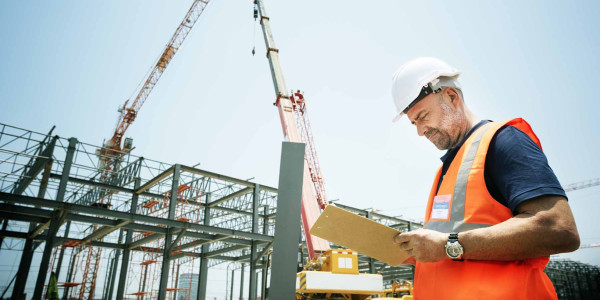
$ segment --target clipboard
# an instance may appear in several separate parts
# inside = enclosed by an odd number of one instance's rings
[[[393,239],[400,231],[334,206],[335,205],[328,205],[314,224],[310,231],[311,234],[371,257],[388,264],[394,266],[400,265],[410,257],[406,252],[400,250],[398,245],[393,242]]]

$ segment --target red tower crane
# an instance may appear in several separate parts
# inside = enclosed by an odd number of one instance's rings
[[[133,101],[128,107],[128,99],[119,110],[120,113],[115,130],[112,137],[105,143],[99,153],[99,163],[100,181],[104,182],[108,180],[116,174],[117,170],[122,154],[131,148],[130,143],[125,143],[124,147],[121,147],[122,139],[127,129],[135,119],[139,111],[162,75],[168,65],[181,46],[185,39],[208,4],[209,0],[197,0],[192,3],[190,8],[169,42]],[[89,246],[87,254],[83,277],[78,299],[93,299],[102,248],[96,248]],[[97,199],[100,204],[104,203],[106,199]],[[93,229],[94,231],[98,228],[94,225]],[[106,197],[110,200],[110,194]]]
[[[101,170],[104,165],[106,169],[104,177],[106,177],[111,167],[113,161],[120,156],[122,150],[128,150],[130,145],[120,146],[125,133],[128,128],[135,119],[142,106],[161,77],[166,68],[179,49],[194,25],[208,4],[209,0],[195,0],[188,12],[165,48],[162,54],[151,71],[148,77],[142,86],[133,102],[128,106],[129,100],[127,100],[119,110],[120,114],[112,137],[105,143],[102,152]]]

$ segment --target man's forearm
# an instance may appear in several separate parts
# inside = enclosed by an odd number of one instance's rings
[[[529,200],[519,207],[519,214],[506,221],[490,227],[463,232],[459,234],[459,241],[465,250],[464,259],[483,260],[519,260],[551,255],[557,253],[575,251],[579,246],[579,239],[571,211],[567,202],[561,196],[545,196],[535,199]]]

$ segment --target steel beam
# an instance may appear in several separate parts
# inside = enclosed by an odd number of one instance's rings
[[[169,245],[165,245],[165,247],[169,253],[171,253],[176,245],[181,240],[185,233],[187,229],[186,230],[185,228],[180,230],[175,240]]]
[[[121,186],[96,181],[92,180],[79,178],[75,177],[69,177],[69,182],[95,187],[101,188],[103,189],[121,192],[130,193],[132,194],[135,193],[135,189],[128,188]],[[144,192],[139,195],[144,196],[157,199],[164,199],[163,195],[148,192]],[[49,176],[54,179],[60,179],[61,175],[53,173]]]
[[[162,238],[167,234],[165,233],[166,234],[154,233],[156,234],[150,235],[148,236],[136,241],[129,244],[127,244],[127,248],[130,249],[135,249],[148,243]]]
[[[81,240],[85,243],[92,241],[94,241],[102,238],[116,230],[131,222],[130,220],[123,220],[125,221],[120,221],[117,225],[113,226],[104,226],[97,230],[93,232]]]
[[[44,217],[21,214],[10,213],[12,212],[2,209],[4,208],[15,207],[14,205],[6,204],[0,204],[0,218],[4,220],[11,220],[15,221],[28,222],[32,224],[30,231],[35,230],[35,223],[44,223],[48,221],[51,217]],[[42,210],[45,212],[53,212],[48,210]],[[25,210],[29,208],[25,208]]]
[[[300,223],[302,191],[304,164],[305,145],[301,143],[283,142],[280,166],[277,211],[275,230],[275,238],[273,246],[273,257],[272,272],[269,295],[270,299],[294,299],[295,295],[297,264],[298,241],[300,237],[301,226]]]
[[[209,258],[215,256],[225,254],[230,252],[247,248],[247,246],[241,245],[235,245],[237,246],[233,246],[216,250],[202,254],[204,255],[201,256]]]
[[[249,181],[236,178],[216,173],[208,171],[182,165],[181,167],[182,171],[216,179],[238,184],[243,185],[249,187],[253,187],[255,183]],[[262,186],[262,189],[268,191],[272,192],[277,193],[277,189],[267,186]]]
[[[175,166],[173,166],[168,169],[162,172],[162,173],[146,182],[145,184],[135,190],[135,193],[140,194],[149,189],[155,185],[162,180],[173,174],[175,170]]]
[[[181,221],[124,212],[89,206],[80,205],[69,203],[64,203],[32,197],[0,192],[0,200],[2,201],[27,205],[38,205],[47,208],[66,210],[73,212],[82,213],[125,220],[130,220],[131,222],[150,223],[167,227],[184,228],[189,225],[189,230],[234,236],[267,242],[271,242],[274,237],[238,230],[236,230],[185,222]]]
[[[35,179],[39,174],[52,159],[52,157],[56,141],[59,137],[54,137],[44,150],[40,152],[39,156],[30,158],[32,161],[35,157],[35,161],[27,172],[20,181],[16,183],[14,188],[13,193],[18,194],[22,194],[25,190]],[[40,143],[40,147],[44,144]],[[25,167],[24,171],[27,169]]]
[[[243,196],[251,192],[252,192],[253,188],[249,187],[242,189],[231,194],[225,196],[221,198],[214,201],[208,202],[207,206],[212,207],[218,206],[217,205],[235,198]]]

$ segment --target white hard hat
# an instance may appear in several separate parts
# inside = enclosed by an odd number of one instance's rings
[[[450,86],[460,89],[460,85],[457,80],[460,72],[443,61],[432,57],[421,57],[412,60],[402,65],[396,72],[393,77],[392,90],[392,94],[397,113],[392,122],[398,121],[406,112],[411,107],[430,93],[436,93],[440,91],[442,86]]]

